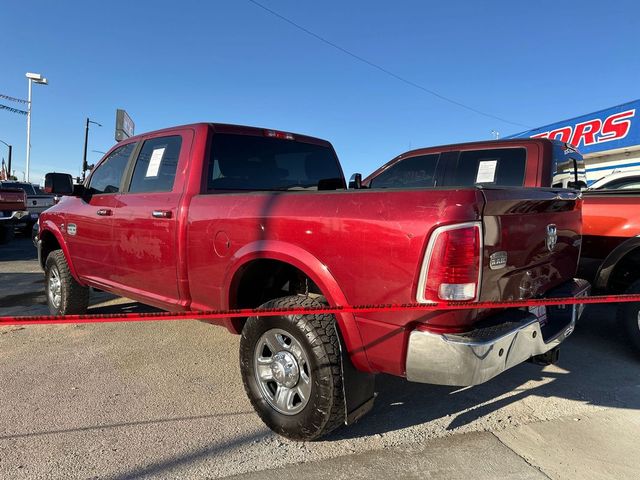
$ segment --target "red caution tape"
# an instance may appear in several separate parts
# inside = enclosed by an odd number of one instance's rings
[[[331,306],[312,308],[278,309],[244,309],[180,312],[176,313],[168,312],[101,314],[94,314],[55,316],[48,315],[30,316],[0,316],[0,326],[40,324],[68,324],[122,322],[155,321],[200,320],[212,320],[228,318],[249,317],[267,317],[285,315],[352,313],[364,314],[369,313],[409,311],[432,311],[478,309],[517,308],[521,307],[597,304],[634,302],[640,302],[640,294],[628,294],[624,295],[608,295],[584,297],[549,298],[496,302],[447,302],[428,304],[390,304],[347,306]]]

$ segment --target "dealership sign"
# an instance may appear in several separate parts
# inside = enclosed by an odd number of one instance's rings
[[[520,138],[524,137],[557,139],[575,146],[584,154],[631,147],[640,145],[640,117],[640,99],[628,103],[572,119],[549,125],[513,135],[506,138]]]
[[[119,142],[128,138],[134,135],[135,125],[133,121],[124,109],[116,109],[116,116],[115,140]]]

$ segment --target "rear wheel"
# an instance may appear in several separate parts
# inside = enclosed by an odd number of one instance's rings
[[[51,314],[56,315],[81,314],[87,312],[89,297],[89,288],[81,285],[74,279],[70,272],[68,264],[62,250],[54,250],[48,256],[45,263],[45,287],[48,307]]]
[[[345,415],[339,340],[333,315],[317,314],[313,315],[293,315],[261,318],[253,317],[248,319],[243,330],[240,345],[240,364],[245,390],[255,410],[267,426],[277,433],[293,440],[313,440],[330,432],[344,423]],[[302,308],[323,306],[318,301],[305,296],[291,296],[265,302],[260,308]]]
[[[627,337],[638,353],[640,353],[640,302],[621,303],[618,308],[617,317],[625,332]],[[627,294],[640,294],[640,279],[631,285],[625,292]]]

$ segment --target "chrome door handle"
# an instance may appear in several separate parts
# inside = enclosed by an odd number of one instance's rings
[[[96,213],[97,215],[102,216],[108,216],[112,215],[112,210],[102,208],[104,209],[98,209]]]
[[[151,215],[155,218],[171,218],[172,215],[170,210],[154,210]]]

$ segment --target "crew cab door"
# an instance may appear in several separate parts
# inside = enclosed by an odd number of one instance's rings
[[[112,235],[113,215],[117,202],[117,195],[121,188],[129,160],[136,146],[136,142],[123,145],[117,148],[95,168],[90,177],[86,194],[66,213],[66,224],[62,230],[69,248],[77,272],[80,277],[99,283],[109,283],[113,272],[111,265],[113,240]]]
[[[164,307],[181,304],[181,298],[177,273],[179,252],[179,207],[183,192],[184,174],[188,164],[188,158],[193,134],[191,130],[177,130],[147,137],[142,143],[129,170],[126,190],[117,195],[113,216],[113,263],[115,287],[121,287],[127,292],[137,293],[149,303]]]

